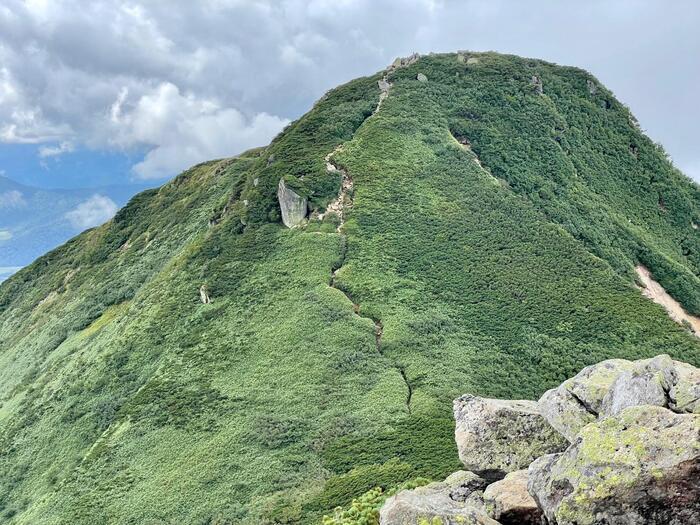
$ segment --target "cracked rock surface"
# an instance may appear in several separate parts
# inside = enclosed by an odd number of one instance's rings
[[[536,402],[525,400],[509,400],[489,399],[468,395],[464,395],[454,401],[453,408],[456,425],[455,434],[459,457],[466,469],[477,473],[489,479],[496,480],[502,478],[508,473],[525,468],[535,459],[544,454],[561,451],[565,448],[566,441],[547,421],[540,413]]]

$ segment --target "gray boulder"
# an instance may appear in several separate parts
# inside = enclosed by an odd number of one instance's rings
[[[548,423],[538,410],[536,402],[523,400],[506,400],[490,399],[467,395],[454,400],[453,408],[456,425],[455,436],[460,459],[468,471],[472,471],[487,479],[494,480],[503,478],[507,473],[526,468],[533,460],[542,455],[563,450],[567,441]]]
[[[297,226],[303,221],[307,214],[308,208],[308,203],[306,198],[299,195],[291,189],[287,187],[283,179],[280,179],[277,194],[282,216],[283,223],[289,228],[293,228]]]
[[[488,486],[484,492],[484,504],[488,514],[503,525],[539,525],[542,521],[542,513],[535,501],[528,491],[528,470],[520,470],[508,474],[505,478]]]
[[[700,523],[700,414],[678,414],[659,406],[634,406],[622,410],[618,415],[599,420],[581,429],[575,442],[563,453],[544,456],[531,464],[528,470],[528,489],[550,522],[560,525],[590,525],[601,523],[620,525],[668,524],[673,525]]]
[[[387,499],[380,511],[380,525],[418,525],[438,523],[442,525],[499,525],[497,521],[490,518],[484,510],[481,492],[476,487],[482,486],[485,482],[471,472],[459,471],[450,476],[443,482],[432,483],[428,485],[411,490],[405,490]],[[469,486],[473,486],[474,490],[465,495],[464,490]],[[456,490],[458,494],[457,498],[451,497]]]
[[[462,470],[454,473],[447,477],[444,482],[449,488],[449,495],[450,499],[460,502],[470,502],[477,507],[481,507],[483,502],[481,497],[484,489],[488,486],[488,481],[474,473]]]
[[[631,406],[648,405],[667,407],[676,412],[700,413],[700,370],[688,364],[672,360],[668,355],[660,355],[653,358],[634,361],[611,359],[585,368],[574,377],[566,381],[556,388],[548,391],[539,399],[538,406],[540,411],[550,424],[572,442],[583,427],[599,418],[612,416]]]
[[[634,366],[632,362],[621,359],[610,359],[582,369],[577,375],[563,383],[557,388],[547,391],[538,402],[538,408],[548,422],[571,442],[582,427],[596,420],[602,409],[604,398],[619,375],[626,370],[632,370]]]
[[[203,304],[207,304],[211,303],[211,298],[209,294],[208,287],[207,289],[206,285],[202,285],[199,290],[200,298],[200,299]]]
[[[630,371],[623,371],[612,384],[602,403],[601,416],[617,415],[626,408],[643,405],[650,405],[668,407],[668,402],[664,388],[665,384],[663,373],[659,371],[646,370],[641,367],[637,367]]]
[[[675,375],[671,384],[669,391],[669,405],[672,410],[681,413],[691,413],[700,414],[700,369],[685,363],[678,362],[674,362]]]
[[[563,385],[545,392],[538,402],[539,410],[553,428],[554,428],[570,442],[574,440],[579,430],[588,424],[596,420],[597,415],[593,413]]]
[[[533,75],[531,78],[531,84],[534,88],[536,93],[540,95],[544,94],[543,93],[543,83],[540,77]]]
[[[653,358],[637,362],[639,367],[639,373],[657,373],[663,389],[667,397],[668,407],[672,410],[679,413],[700,413],[700,369],[689,364],[671,359],[669,355],[660,355]]]

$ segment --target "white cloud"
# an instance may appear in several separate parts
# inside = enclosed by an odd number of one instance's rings
[[[8,230],[0,230],[0,241],[5,241],[10,240],[13,236],[13,234]]]
[[[82,230],[102,224],[112,218],[118,210],[118,206],[108,197],[96,194],[85,201],[81,203],[74,209],[66,213],[65,216],[76,229]]]
[[[141,144],[154,145],[143,161],[134,166],[134,171],[140,178],[148,179],[165,177],[186,167],[206,159],[228,156],[235,152],[266,144],[287,124],[287,120],[261,113],[248,120],[237,109],[221,107],[216,100],[199,99],[190,94],[182,95],[176,86],[170,83],[162,83],[150,93],[141,96],[134,105],[125,110],[128,91],[123,89],[111,107],[110,116],[114,129],[111,142],[122,147],[128,147]]]
[[[26,206],[26,202],[23,195],[20,191],[14,190],[10,190],[5,192],[0,193],[0,210],[4,209],[8,209],[19,208]]]
[[[63,141],[56,146],[43,146],[39,148],[39,157],[43,158],[63,155],[63,154],[72,152],[76,149],[73,144],[67,141]]]

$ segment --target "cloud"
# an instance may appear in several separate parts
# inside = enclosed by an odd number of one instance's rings
[[[74,209],[66,213],[65,216],[75,229],[83,230],[100,225],[112,218],[118,210],[116,203],[109,198],[99,194],[95,194],[87,200],[81,203]]]
[[[10,240],[13,236],[13,234],[8,230],[0,230],[0,241],[5,241]]]
[[[700,76],[695,50],[700,48],[700,4],[694,0],[654,2],[592,0],[588,2],[437,0],[219,0],[152,2],[141,0],[62,0],[42,1],[4,0],[0,9],[0,142],[47,144],[50,152],[64,143],[101,150],[148,151],[145,159],[134,167],[136,175],[146,178],[171,175],[191,163],[237,153],[253,145],[262,145],[289,120],[297,117],[328,89],[357,76],[369,74],[414,51],[494,50],[538,57],[591,70],[632,108],[654,139],[661,142],[682,167],[700,164],[700,152],[695,145],[700,108],[695,102]]]
[[[0,210],[4,209],[8,209],[19,208],[26,206],[26,202],[23,195],[20,191],[14,190],[10,190],[5,192],[0,193]]]
[[[76,149],[73,144],[67,141],[63,141],[56,146],[43,146],[39,148],[39,157],[43,158],[59,156],[68,153],[72,152]]]
[[[146,154],[145,159],[134,166],[133,170],[142,179],[162,178],[202,160],[226,156],[252,147],[266,144],[290,121],[260,112],[249,120],[237,109],[221,107],[217,101],[198,98],[191,94],[183,95],[173,83],[162,83],[151,92],[141,96],[131,107],[126,108],[128,92],[126,88],[121,90],[110,111],[110,119],[114,127],[111,142],[122,147],[128,147],[141,144],[153,144],[152,149]]]

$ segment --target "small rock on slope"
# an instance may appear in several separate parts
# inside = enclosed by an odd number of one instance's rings
[[[286,185],[283,179],[280,179],[277,193],[283,222],[287,227],[292,228],[299,225],[307,215],[308,207],[308,203],[306,198],[300,196]]]

